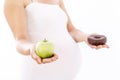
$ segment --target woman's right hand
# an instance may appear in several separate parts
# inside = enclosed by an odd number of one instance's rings
[[[30,54],[33,59],[39,64],[44,64],[56,61],[58,59],[58,55],[56,54],[54,54],[54,56],[50,58],[43,59],[39,57],[36,53],[35,49],[35,45],[33,45],[30,49]]]

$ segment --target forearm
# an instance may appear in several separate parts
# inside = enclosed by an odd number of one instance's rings
[[[88,34],[85,33],[77,29],[72,30],[71,32],[69,32],[72,37],[76,42],[80,42],[87,41]]]
[[[80,42],[87,41],[88,34],[83,32],[80,30],[75,28],[71,21],[70,17],[68,15],[68,22],[67,27],[68,31],[72,37],[76,42]]]
[[[33,43],[28,40],[26,40],[22,39],[24,40],[17,40],[16,43],[16,48],[18,52],[24,55],[29,55],[30,53],[30,48],[33,47]]]

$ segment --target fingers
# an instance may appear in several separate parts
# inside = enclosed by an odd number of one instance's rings
[[[102,46],[104,46],[104,48],[108,48],[110,47],[106,44]]]
[[[97,46],[91,45],[90,44],[91,48],[98,49],[96,50],[103,48],[109,48],[109,46],[105,44],[106,45],[99,45]]]
[[[43,63],[42,62],[41,58],[38,56],[36,54],[35,50],[31,49],[30,54],[33,59],[39,64]]]
[[[90,45],[90,47],[96,49],[96,46],[92,45]]]
[[[55,53],[54,56],[50,58],[42,59],[42,62],[43,64],[52,62],[57,60],[58,58],[58,57]]]
[[[31,57],[39,64],[43,63],[42,62],[41,58],[35,54],[32,54]]]

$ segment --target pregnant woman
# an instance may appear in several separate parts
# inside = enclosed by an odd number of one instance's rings
[[[22,67],[21,66],[22,70],[23,68],[21,76],[22,80],[74,80],[75,77],[78,71],[80,62],[80,58],[79,53],[80,55],[78,44],[77,46],[77,42],[80,42],[85,41],[87,44],[87,40],[88,34],[86,34],[75,28],[72,23],[66,11],[62,0],[5,0],[5,3],[4,10],[7,21],[12,31],[16,41],[16,48],[18,52],[26,56],[28,56],[23,58]],[[55,54],[53,57],[45,59],[42,59],[36,55],[35,48],[36,43],[44,39],[45,38],[54,43],[55,47]],[[90,47],[93,47],[97,49],[100,48],[108,47],[107,45],[91,46],[90,44]]]

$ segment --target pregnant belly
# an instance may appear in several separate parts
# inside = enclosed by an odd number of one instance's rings
[[[22,73],[26,76],[29,76],[34,75],[36,77],[40,75],[42,75],[42,78],[40,79],[44,80],[46,75],[48,76],[47,78],[49,79],[45,79],[46,80],[72,80],[72,77],[75,76],[75,75],[78,71],[81,59],[79,47],[77,44],[68,33],[61,34],[63,33],[57,34],[46,34],[48,35],[35,33],[33,35],[33,33],[28,35],[30,36],[30,37],[33,42],[37,43],[39,41],[44,39],[45,38],[54,43],[55,47],[55,52],[58,56],[59,57],[57,61],[47,64],[38,64],[29,56],[30,57],[25,57],[23,62],[23,66],[24,72]],[[54,78],[56,79],[51,79]],[[26,73],[27,71],[27,75]]]
[[[44,39],[45,38],[52,42],[54,44],[55,48],[55,52],[59,57],[58,61],[56,62],[61,62],[61,64],[65,63],[66,64],[70,63],[69,64],[77,63],[79,60],[78,60],[80,56],[79,57],[80,54],[79,47],[75,41],[73,39],[68,33],[62,32],[64,33],[56,34],[58,33],[54,34],[46,34],[48,35],[42,34],[37,34],[39,33],[33,34],[34,33],[30,34],[30,36],[31,40],[36,43]]]
[[[59,57],[60,58],[56,61],[48,64],[43,64],[41,65],[36,63],[31,57],[27,57],[22,60],[24,60],[23,65],[24,73],[23,71],[23,76],[27,78],[28,80],[28,78],[32,79],[33,78],[37,80],[39,79],[38,77],[40,77],[40,79],[44,80],[73,80],[73,79],[77,73],[79,68],[81,59],[80,54],[79,48],[76,42],[75,42],[69,35],[66,39],[65,36],[62,36],[62,38],[58,37],[57,37],[53,39],[53,37],[46,37],[54,43],[55,47],[55,52]],[[41,75],[43,76],[40,76]]]
[[[42,34],[37,34],[39,33],[34,34],[30,34],[30,37],[33,42],[36,43],[42,40],[44,40],[44,38],[45,38],[53,43],[55,47],[55,53],[58,54],[61,60],[65,58],[70,58],[71,56],[71,59],[75,58],[76,55],[76,57],[75,61],[77,58],[78,53],[79,55],[79,46],[77,44],[69,34],[67,32],[66,35],[63,31],[63,33],[57,34],[46,34],[48,35]]]
[[[77,47],[75,43],[75,45],[70,45],[72,46],[68,45],[70,46],[62,45],[61,47],[57,46],[55,51],[56,53],[57,55],[58,53],[59,59],[56,61],[51,63],[45,64],[38,64],[30,57],[25,57],[27,58],[23,60],[25,60],[23,63],[23,71],[22,75],[23,79],[25,76],[26,80],[30,79],[28,80],[40,80],[38,79],[45,80],[73,80],[78,72],[79,71],[80,63],[81,60],[79,59],[81,59],[79,50],[78,45]]]

